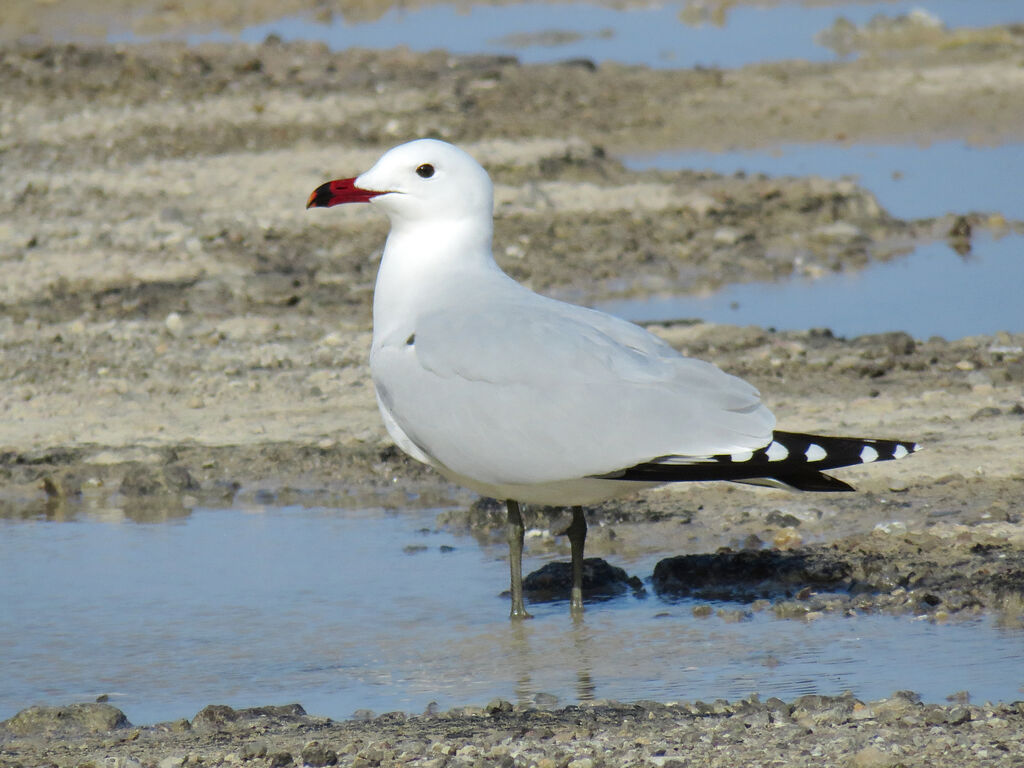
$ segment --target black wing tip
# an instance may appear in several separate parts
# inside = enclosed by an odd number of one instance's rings
[[[850,492],[853,487],[822,472],[826,470],[903,458],[920,450],[921,446],[916,442],[870,438],[838,437],[791,432],[775,431],[771,443],[756,451],[696,458],[688,463],[684,457],[664,457],[601,476],[606,479],[660,483],[695,481],[727,481],[753,484],[782,486],[807,491]],[[671,459],[684,459],[674,463]]]

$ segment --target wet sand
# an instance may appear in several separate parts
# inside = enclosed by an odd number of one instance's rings
[[[465,508],[445,521],[489,534],[496,516],[397,454],[379,423],[365,361],[370,333],[369,302],[386,224],[369,209],[304,211],[308,192],[325,179],[359,172],[385,148],[413,136],[435,135],[463,144],[488,166],[497,184],[496,255],[510,274],[543,292],[584,302],[657,290],[702,290],[731,282],[860,268],[935,238],[964,249],[973,235],[1024,230],[987,212],[923,221],[895,220],[853,182],[625,171],[613,152],[668,145],[708,149],[808,140],[1019,140],[1024,132],[1024,75],[1021,31],[1001,28],[972,40],[941,40],[838,64],[779,63],[728,71],[660,71],[581,62],[528,67],[500,58],[361,51],[332,53],[317,45],[208,46],[4,44],[0,54],[0,252],[5,278],[0,288],[0,509],[5,516],[66,516],[84,496],[143,517],[194,504],[225,505],[252,493],[283,500],[296,487],[327,503],[354,488],[374,493],[397,482],[429,499],[465,499]],[[615,538],[594,536],[587,554],[650,552],[667,556],[767,544],[781,554],[833,558],[869,586],[855,603],[813,595],[775,599],[782,613],[885,609],[940,621],[990,611],[1019,624],[1024,528],[1020,517],[1024,475],[1024,334],[928,341],[894,333],[844,340],[826,333],[680,324],[653,328],[675,346],[756,383],[786,429],[915,439],[927,449],[905,461],[841,471],[862,494],[821,496],[713,485],[659,490],[590,511],[592,523],[614,525]],[[1012,765],[1024,730],[1017,705],[928,707],[893,698],[876,706],[850,700],[678,707],[617,705],[579,710],[460,712],[448,717],[344,724],[274,715],[253,724],[247,716],[195,727],[120,729],[98,737],[37,724],[4,731],[0,760],[13,765],[78,765],[120,754],[120,765],[239,763],[253,741],[255,764],[291,765],[311,739],[327,745],[344,765],[409,764],[639,764],[925,765],[952,753],[961,765]],[[531,525],[546,526],[548,513],[534,510]]]

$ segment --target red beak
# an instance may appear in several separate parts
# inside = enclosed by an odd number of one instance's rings
[[[330,181],[318,187],[309,197],[306,208],[315,207],[329,207],[340,204],[346,203],[367,202],[374,197],[384,193],[362,189],[355,185],[355,178]]]

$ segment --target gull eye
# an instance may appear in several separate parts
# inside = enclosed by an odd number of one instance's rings
[[[434,166],[430,164],[421,164],[416,170],[417,175],[423,178],[429,178],[433,176],[435,171]]]

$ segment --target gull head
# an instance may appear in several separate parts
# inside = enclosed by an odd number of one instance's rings
[[[321,185],[309,197],[307,207],[329,207],[343,203],[368,202],[378,206],[388,214],[392,222],[437,221],[457,219],[490,219],[493,207],[492,184],[485,170],[466,152],[450,144],[432,139],[420,139],[394,147],[383,155],[369,170],[354,178],[334,180]]]

